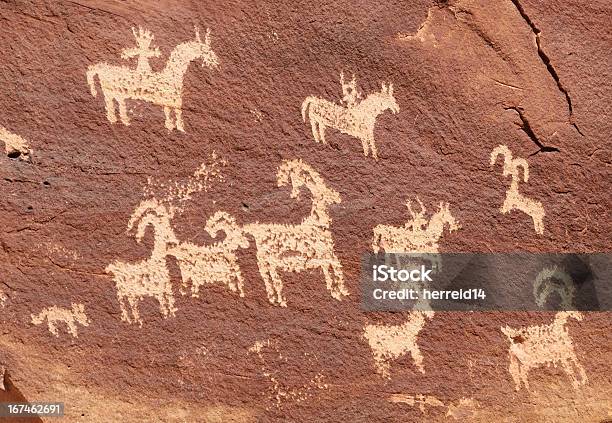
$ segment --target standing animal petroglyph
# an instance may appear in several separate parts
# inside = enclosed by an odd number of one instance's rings
[[[346,106],[339,105],[324,99],[312,96],[307,97],[303,102],[301,110],[304,123],[309,118],[314,139],[317,143],[322,142],[326,144],[325,133],[326,127],[330,127],[361,140],[364,155],[368,157],[370,149],[374,158],[378,159],[374,136],[374,128],[377,117],[387,109],[391,110],[394,114],[399,112],[399,107],[393,95],[393,84],[385,85],[383,82],[381,91],[369,94],[364,100],[362,94],[357,91],[355,75],[350,83],[345,83],[344,76],[341,72],[340,79],[343,91],[343,102]]]
[[[4,128],[5,127],[0,126],[0,141],[5,143],[5,151],[7,156],[13,158],[19,157],[23,160],[27,160],[30,158],[31,150],[26,140],[18,135],[11,132]]]
[[[116,286],[118,298],[122,312],[121,319],[129,323],[137,322],[142,325],[138,307],[140,301],[146,297],[153,297],[159,302],[160,312],[165,318],[175,315],[174,298],[169,272],[165,261],[169,250],[179,244],[170,223],[174,213],[172,209],[154,199],[141,202],[132,215],[128,223],[128,232],[133,230],[137,223],[136,240],[141,242],[149,225],[154,229],[154,242],[150,257],[135,263],[128,263],[116,261],[106,266],[106,272],[112,274]],[[129,305],[129,311],[125,304],[126,298]]]
[[[547,298],[555,291],[560,297],[560,305],[564,310],[568,310],[572,307],[575,290],[573,281],[569,275],[564,271],[555,266],[545,268],[538,274],[534,282],[534,294],[536,303],[539,307],[543,307],[546,303]],[[553,282],[553,280],[561,281],[561,284]]]
[[[530,370],[547,365],[560,366],[569,377],[574,388],[586,384],[588,379],[585,371],[576,356],[572,340],[566,327],[567,319],[571,317],[580,321],[583,317],[581,313],[573,311],[563,311],[556,314],[553,322],[547,325],[533,326],[517,329],[506,326],[500,329],[510,340],[509,356],[510,360],[509,371],[513,379],[517,392],[523,384],[529,391],[528,374]],[[575,377],[577,371],[579,378]]]
[[[286,300],[282,294],[283,283],[278,271],[300,272],[307,269],[322,269],[326,282],[326,286],[333,298],[339,300],[349,293],[344,285],[342,267],[334,252],[334,245],[331,232],[329,228],[331,221],[327,210],[330,205],[341,203],[341,198],[337,192],[327,187],[320,175],[308,165],[299,160],[289,160],[281,165],[277,174],[278,187],[291,183],[292,187],[291,198],[299,198],[301,187],[306,187],[312,195],[312,206],[310,214],[299,225],[256,223],[245,225],[243,229],[254,237],[257,248],[257,259],[260,273],[264,281],[269,301],[286,307]]]
[[[522,158],[513,158],[512,153],[506,145],[500,145],[492,151],[490,158],[490,167],[495,164],[499,155],[504,156],[503,176],[511,176],[512,180],[509,188],[506,193],[506,198],[500,210],[504,215],[514,209],[522,211],[532,217],[536,233],[543,234],[544,228],[543,220],[545,213],[543,206],[540,202],[528,198],[519,193],[518,187],[520,178],[519,173],[519,167],[523,169],[523,179],[526,183],[529,178],[529,167],[527,161]]]
[[[407,201],[406,205],[411,215],[412,219],[405,223],[403,227],[398,227],[387,225],[378,225],[373,229],[374,235],[372,245],[373,253],[378,253],[381,249],[388,253],[439,253],[439,248],[438,244],[446,225],[450,233],[461,228],[450,212],[448,203],[440,202],[438,211],[432,215],[428,220],[424,217],[426,209],[418,197],[416,199],[420,207],[420,212],[415,213],[412,208],[411,201]]]
[[[216,212],[206,223],[205,230],[214,238],[220,230],[226,233],[225,239],[210,245],[197,245],[187,242],[181,243],[168,250],[167,254],[176,257],[181,272],[183,287],[187,288],[187,283],[191,281],[191,293],[193,297],[198,297],[199,287],[205,284],[224,283],[232,292],[239,292],[240,297],[244,297],[244,280],[240,271],[235,251],[239,248],[248,248],[250,242],[244,235],[241,228],[237,225],[235,219],[226,212]]]
[[[42,324],[47,319],[48,330],[57,337],[59,337],[58,327],[57,326],[58,322],[63,322],[65,323],[70,334],[74,337],[78,337],[78,332],[76,322],[84,326],[89,326],[89,321],[85,313],[85,309],[83,304],[79,304],[71,303],[71,309],[52,306],[44,309],[36,315],[32,314],[31,317],[32,324],[38,325]]]
[[[424,374],[423,357],[417,343],[417,338],[425,324],[426,318],[432,319],[435,313],[432,311],[414,311],[410,313],[410,318],[404,323],[400,325],[375,325],[369,324],[365,326],[364,333],[364,337],[368,342],[373,354],[376,370],[380,374],[386,378],[390,379],[390,361],[394,360],[408,353],[410,353],[418,370]]]
[[[149,64],[149,58],[159,56],[159,49],[151,50],[150,45],[154,36],[148,31],[140,28],[138,33],[132,29],[137,42],[137,48],[125,49],[122,53],[123,58],[139,57],[136,69],[104,63],[89,66],[86,74],[91,93],[95,98],[97,94],[94,78],[98,76],[104,98],[107,117],[111,123],[117,122],[115,107],[115,101],[119,108],[119,116],[123,124],[129,125],[130,121],[127,112],[126,99],[146,101],[163,107],[165,118],[165,125],[168,130],[176,129],[184,133],[184,126],[182,118],[182,96],[184,76],[191,61],[202,58],[202,66],[206,65],[211,68],[218,66],[218,60],[210,45],[210,32],[208,28],[203,43],[196,27],[195,40],[184,42],[175,47],[171,53],[163,70],[156,72],[152,71]],[[176,116],[173,122],[172,113]]]

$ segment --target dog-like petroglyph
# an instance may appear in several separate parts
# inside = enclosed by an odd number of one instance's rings
[[[507,336],[510,342],[509,353],[510,364],[509,371],[515,384],[515,389],[520,391],[522,384],[529,391],[528,374],[532,369],[551,365],[555,366],[560,365],[571,381],[572,385],[576,388],[587,383],[587,375],[576,355],[571,337],[566,327],[567,320],[571,317],[579,321],[583,319],[582,313],[573,311],[561,311],[556,314],[553,322],[547,325],[537,325],[517,329],[506,326],[500,329]]]
[[[436,255],[439,251],[439,241],[444,232],[444,228],[448,227],[449,232],[458,230],[460,226],[450,212],[449,204],[441,202],[438,211],[425,219],[425,208],[417,196],[420,212],[413,212],[410,200],[406,204],[412,218],[402,227],[398,227],[386,225],[378,225],[373,229],[374,235],[372,245],[373,253],[378,253],[383,250],[387,253],[405,253],[416,254],[433,262],[434,268],[441,269],[441,263]],[[435,313],[429,309],[429,302],[420,298],[416,305],[423,311],[411,311],[409,318],[401,325],[367,324],[364,329],[364,337],[368,342],[373,354],[377,372],[386,378],[390,378],[390,362],[410,352],[418,371],[424,373],[423,359],[417,343],[417,338],[426,323],[426,319],[432,319]]]
[[[181,273],[184,289],[191,282],[191,295],[198,298],[200,285],[220,283],[227,285],[232,292],[238,292],[240,296],[244,298],[244,280],[240,270],[235,252],[240,248],[248,248],[249,242],[236,222],[235,218],[227,213],[218,211],[207,220],[205,228],[209,235],[215,238],[218,232],[222,231],[226,234],[224,239],[209,245],[198,245],[188,242],[182,242],[168,250],[168,254],[176,257]]]
[[[541,203],[535,200],[525,197],[520,193],[518,188],[520,179],[519,172],[519,168],[523,168],[523,181],[527,182],[529,178],[529,167],[527,161],[522,158],[513,158],[512,153],[508,147],[504,145],[500,145],[492,151],[490,158],[490,167],[495,164],[499,155],[504,156],[503,172],[503,176],[511,176],[511,183],[506,193],[506,197],[500,211],[504,214],[516,209],[524,212],[532,218],[536,233],[543,234],[544,228],[543,219],[545,215],[544,209]]]
[[[184,133],[184,126],[182,118],[182,107],[183,79],[190,63],[197,59],[202,59],[202,66],[207,65],[210,69],[218,66],[218,58],[211,48],[210,29],[207,29],[203,42],[196,27],[195,39],[181,43],[171,52],[164,68],[158,72],[152,71],[149,63],[149,59],[160,55],[159,49],[150,49],[153,36],[149,31],[139,28],[138,32],[133,31],[137,43],[137,47],[125,49],[120,56],[125,59],[137,57],[137,65],[135,69],[129,67],[102,63],[89,66],[86,75],[91,93],[96,98],[95,76],[98,77],[105,103],[107,118],[111,123],[117,122],[115,103],[118,104],[120,121],[124,124],[129,126],[130,122],[127,111],[126,100],[139,100],[149,102],[162,107],[165,115],[165,125],[168,130],[176,129]]]
[[[307,188],[312,196],[312,206],[310,214],[297,225],[266,223],[252,223],[243,226],[244,232],[253,236],[257,247],[257,260],[260,273],[264,281],[268,298],[271,303],[286,306],[286,300],[282,293],[283,283],[278,271],[298,272],[320,268],[323,272],[327,287],[333,298],[340,300],[344,296],[349,294],[345,287],[341,263],[335,255],[332,235],[329,228],[331,221],[328,211],[329,206],[342,202],[339,193],[328,187],[318,173],[311,167],[300,160],[289,160],[282,163],[277,174],[277,183],[279,187],[292,183],[291,198],[299,198],[301,187]]]
[[[13,158],[19,158],[23,160],[28,160],[30,157],[32,151],[28,144],[28,142],[20,136],[9,131],[5,127],[0,126],[0,142],[3,142],[5,145],[5,151],[7,156]]]
[[[69,333],[74,337],[78,337],[77,323],[83,326],[89,326],[89,320],[86,315],[84,305],[72,303],[71,305],[71,309],[53,306],[43,309],[40,313],[31,315],[31,320],[34,325],[41,325],[46,319],[49,332],[59,338],[58,323],[62,322],[66,324]]]
[[[365,326],[363,335],[371,348],[374,359],[376,371],[385,378],[390,379],[390,362],[408,353],[410,353],[417,369],[424,374],[423,357],[418,346],[417,341],[418,336],[425,324],[427,319],[432,319],[435,313],[432,311],[412,311],[407,321],[400,325],[370,324]]]
[[[309,119],[313,136],[316,142],[327,143],[325,136],[325,128],[330,127],[361,140],[364,155],[368,157],[370,150],[374,159],[378,158],[374,137],[374,127],[378,116],[386,110],[390,110],[394,113],[399,113],[399,106],[393,94],[393,84],[383,85],[380,92],[371,93],[362,99],[362,95],[357,89],[355,75],[350,82],[346,83],[341,72],[340,77],[343,93],[342,106],[327,100],[313,96],[307,97],[304,101],[301,109],[303,121]]]

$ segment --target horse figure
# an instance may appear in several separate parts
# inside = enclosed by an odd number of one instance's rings
[[[298,199],[301,187],[306,187],[312,195],[312,206],[310,214],[303,219],[301,223],[296,225],[261,223],[257,222],[243,226],[244,232],[252,235],[255,239],[259,271],[264,281],[270,303],[286,306],[286,301],[282,293],[283,283],[278,273],[280,271],[300,272],[307,269],[320,268],[323,272],[327,287],[333,298],[340,300],[348,291],[344,285],[342,267],[334,252],[334,245],[331,232],[329,228],[331,221],[327,210],[330,205],[340,203],[341,199],[337,192],[327,187],[324,181],[316,171],[300,160],[292,160],[283,162],[277,174],[278,186],[292,185],[291,197]]]
[[[394,114],[399,112],[399,106],[394,97],[392,84],[386,85],[383,82],[381,91],[369,94],[365,99],[361,100],[361,94],[356,91],[356,83],[354,78],[349,84],[345,84],[343,75],[341,73],[341,80],[344,95],[343,102],[347,103],[347,108],[321,98],[309,96],[304,100],[301,110],[304,123],[309,116],[314,141],[326,143],[325,134],[326,127],[332,127],[345,134],[361,139],[364,155],[368,156],[371,149],[373,159],[378,159],[376,146],[374,140],[374,128],[377,117],[388,109]]]
[[[210,47],[210,29],[207,29],[204,42],[201,41],[199,32],[196,27],[195,40],[183,42],[174,48],[170,55],[164,68],[160,72],[148,71],[146,64],[139,57],[139,65],[137,69],[105,63],[101,63],[89,66],[86,74],[91,93],[95,98],[97,94],[94,78],[97,74],[100,83],[105,102],[107,117],[111,123],[117,122],[114,101],[119,105],[119,116],[123,124],[129,125],[130,121],[127,114],[126,99],[147,101],[164,108],[165,120],[165,125],[168,130],[176,129],[183,132],[182,107],[183,78],[191,61],[202,58],[202,66],[206,65],[211,68],[217,67],[218,63],[217,57]],[[132,57],[135,53],[130,50],[123,52],[123,57]],[[137,43],[141,47],[148,46],[143,39]],[[141,49],[141,56],[147,53]],[[175,120],[170,116],[174,112]]]

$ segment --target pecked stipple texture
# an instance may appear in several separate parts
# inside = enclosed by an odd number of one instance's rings
[[[603,422],[612,419],[612,338],[610,313],[363,313],[359,303],[360,259],[374,248],[419,249],[419,244],[440,252],[610,252],[610,103],[610,1],[511,0],[382,2],[266,1],[8,1],[0,2],[0,152],[0,324],[0,398],[64,402],[70,422],[493,421]],[[443,208],[453,218],[436,231],[427,226]]]

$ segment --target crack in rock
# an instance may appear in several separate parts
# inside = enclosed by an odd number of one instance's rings
[[[521,121],[520,125],[517,124],[522,131],[539,147],[539,150],[534,153],[529,156],[535,155],[541,152],[560,152],[560,149],[556,147],[544,145],[539,139],[532,128],[528,120],[524,114],[524,110],[520,107],[514,106],[509,107],[504,107],[504,110],[511,110],[515,111],[518,115]]]
[[[574,121],[572,101],[568,91],[561,82],[559,76],[551,62],[550,58],[548,56],[544,51],[541,45],[541,38],[540,40],[541,31],[529,17],[521,4],[519,0],[511,0],[521,16],[531,29],[534,34],[537,47],[537,51],[540,58],[546,67],[549,73],[556,83],[558,89],[565,97],[569,112],[569,122],[571,126],[575,128],[578,133],[582,136],[585,136]]]

